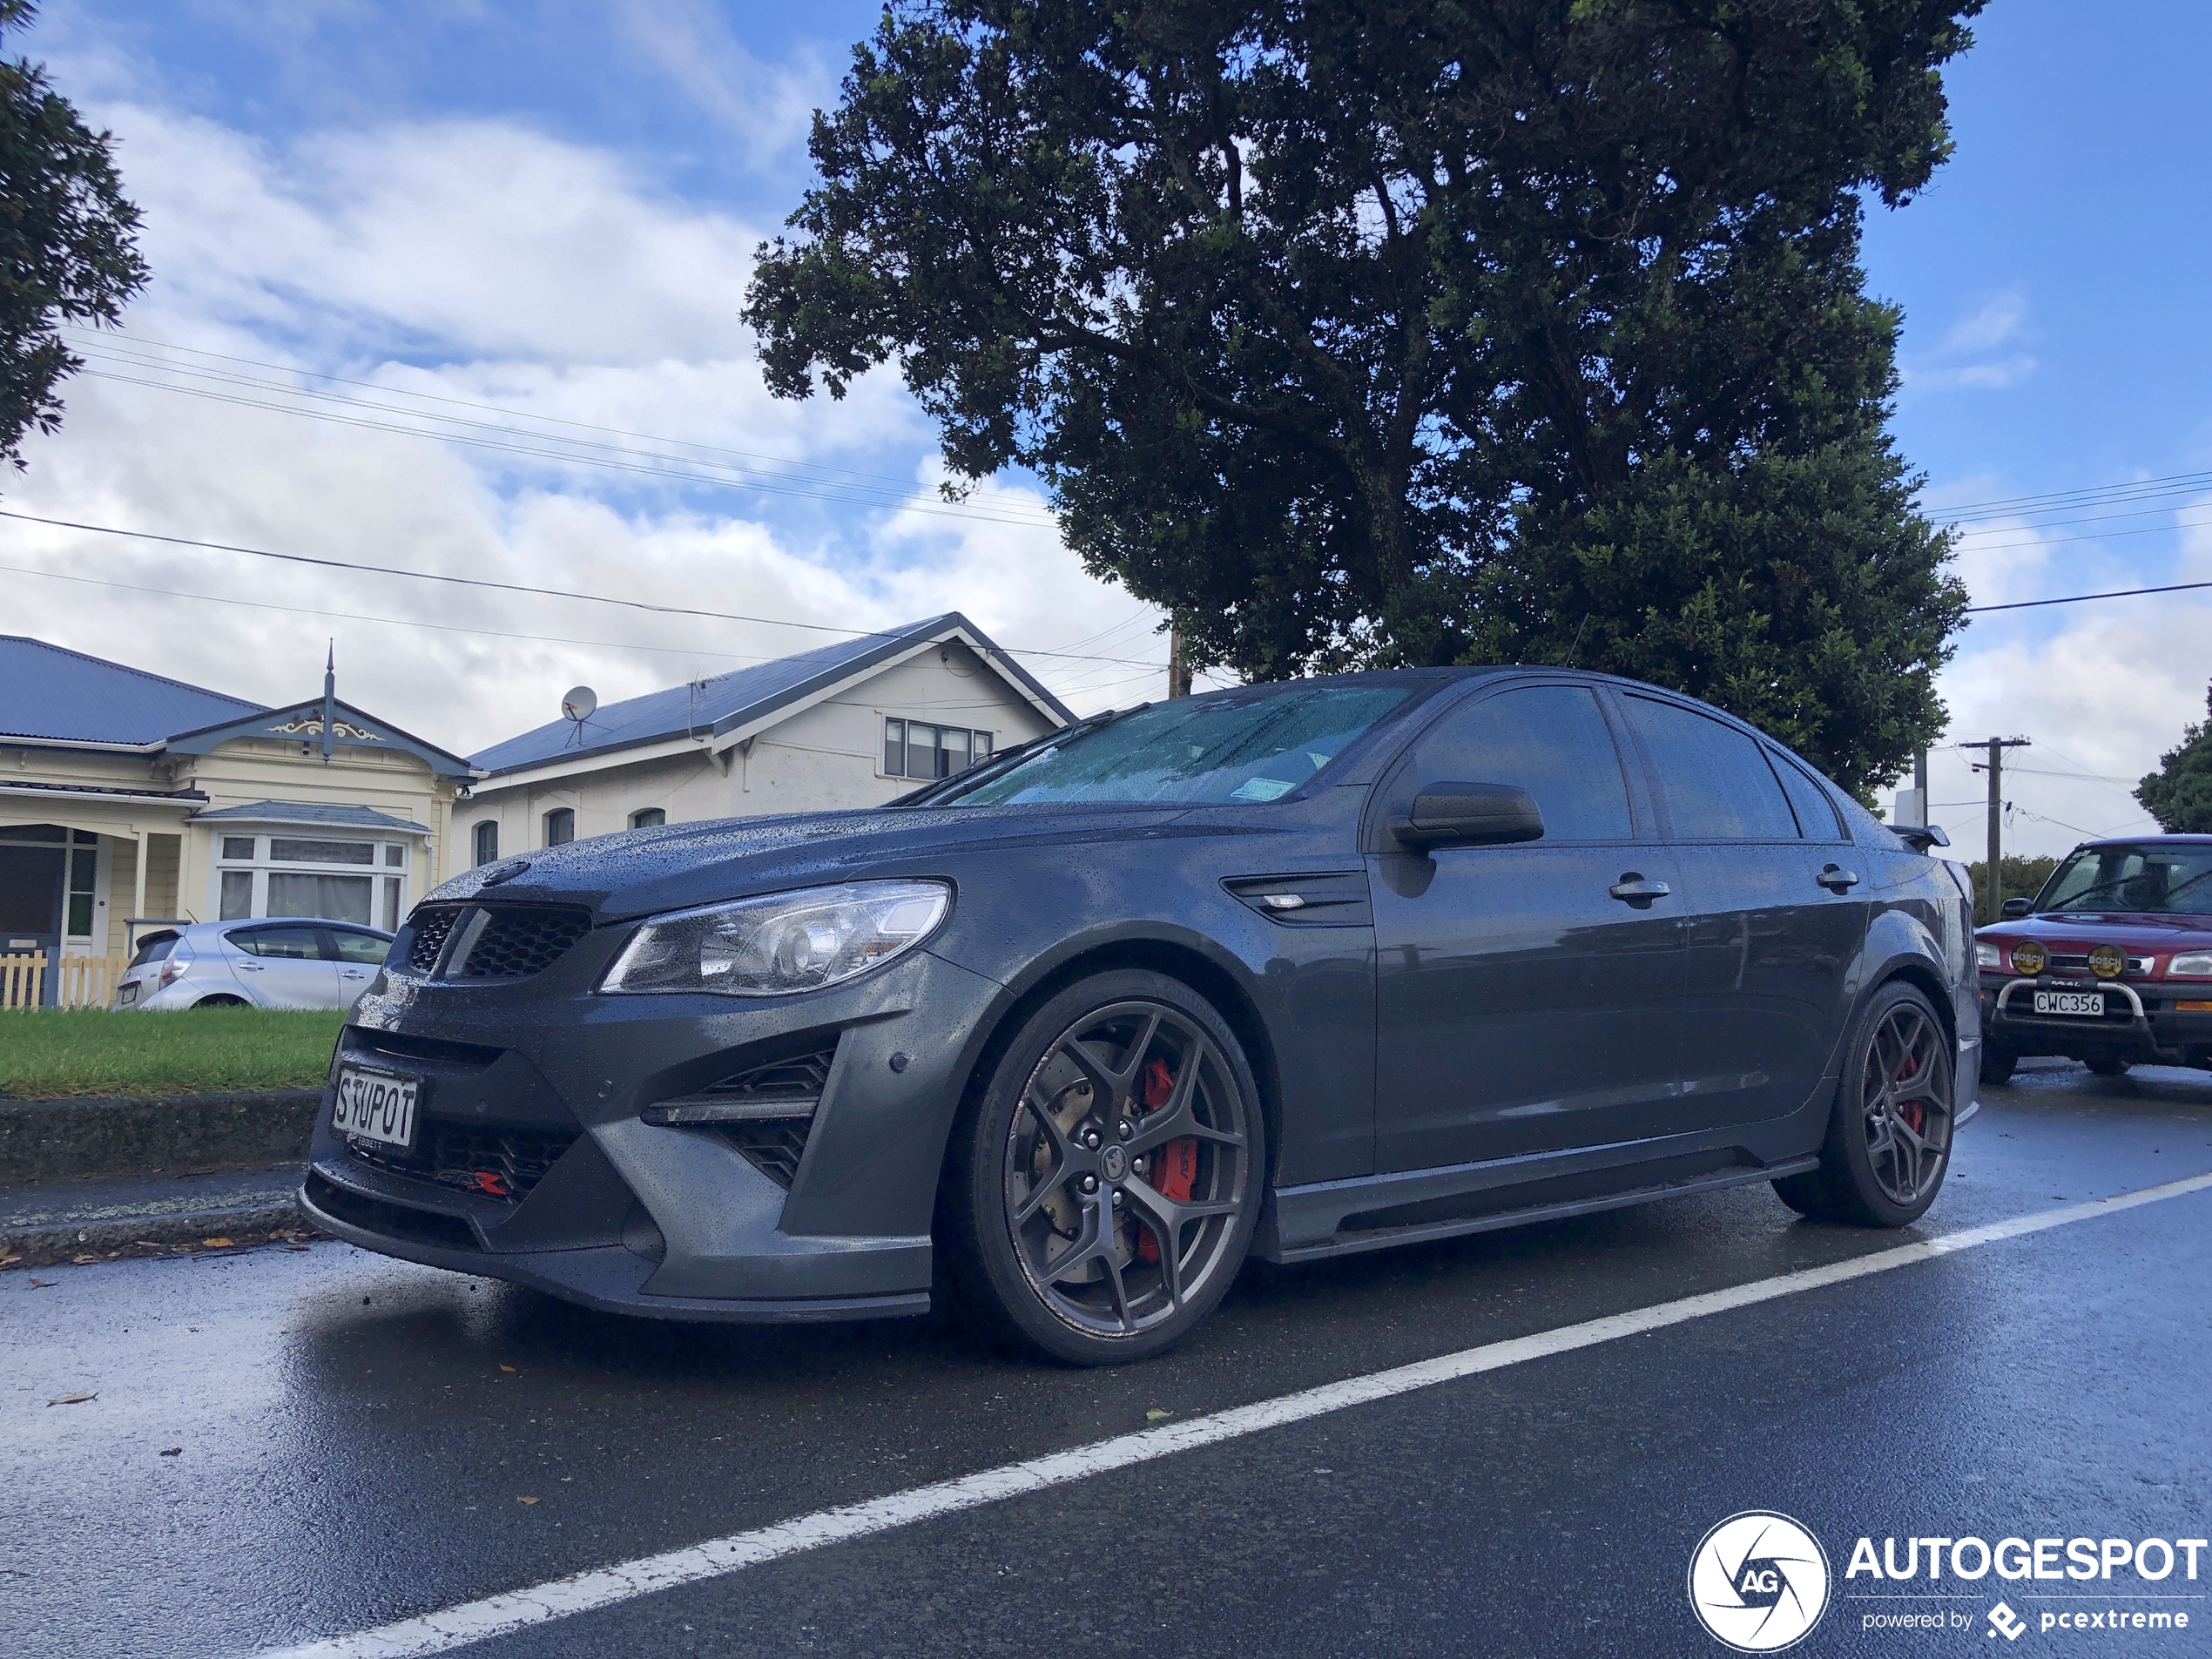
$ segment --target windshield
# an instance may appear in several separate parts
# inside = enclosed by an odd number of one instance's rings
[[[1270,801],[1290,793],[1314,776],[1352,741],[1419,690],[1414,685],[1291,682],[1157,704],[1045,747],[997,775],[933,799],[931,805],[988,805],[1041,802],[1165,802],[1194,804]]]
[[[2212,845],[2166,845],[2155,842],[2138,846],[2107,846],[2080,849],[2055,870],[2036,907],[2039,912],[2115,910],[2212,916]]]

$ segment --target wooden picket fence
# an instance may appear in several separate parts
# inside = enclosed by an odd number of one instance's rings
[[[128,955],[64,955],[53,964],[44,951],[9,954],[0,954],[0,1009],[34,1010],[44,1006],[45,983],[50,970],[54,975],[55,1006],[61,1008],[105,1008],[111,1003],[117,984],[130,964]]]

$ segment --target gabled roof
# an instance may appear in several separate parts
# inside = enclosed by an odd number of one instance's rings
[[[267,800],[195,813],[190,822],[223,822],[255,825],[280,825],[363,828],[428,833],[428,826],[362,806],[331,804]]]
[[[0,742],[12,736],[57,743],[71,742],[138,747],[157,746],[173,733],[260,712],[263,706],[25,637],[0,636]]]
[[[714,738],[774,713],[777,710],[862,677],[879,665],[939,640],[962,635],[1028,701],[1061,725],[1073,721],[1073,712],[963,616],[957,611],[716,676],[694,689],[688,684],[602,706],[579,728],[563,718],[475,753],[471,764],[494,775],[691,735]]]
[[[300,743],[311,748],[320,748],[323,729],[324,698],[315,698],[281,708],[268,710],[172,736],[165,745],[170,753],[206,755],[226,740],[254,738]],[[468,761],[421,740],[340,699],[332,698],[334,746],[410,753],[424,762],[436,777],[465,782],[474,775]]]

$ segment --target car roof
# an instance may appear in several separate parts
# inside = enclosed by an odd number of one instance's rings
[[[346,931],[373,934],[389,941],[395,935],[367,924],[315,917],[256,917],[195,925],[228,932],[248,931],[286,927],[324,927]]]
[[[2173,833],[2123,837],[2103,838],[2080,843],[2076,851],[2111,846],[2133,846],[2155,844],[2165,845],[2212,846],[2212,834],[2198,833]]]

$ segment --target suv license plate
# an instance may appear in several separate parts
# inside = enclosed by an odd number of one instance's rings
[[[420,1082],[416,1078],[369,1071],[350,1065],[341,1065],[332,1127],[340,1134],[404,1148],[412,1144]]]
[[[2034,1014],[2101,1017],[2105,1012],[2105,1000],[2102,993],[2038,991],[2033,993],[2033,1010]]]

